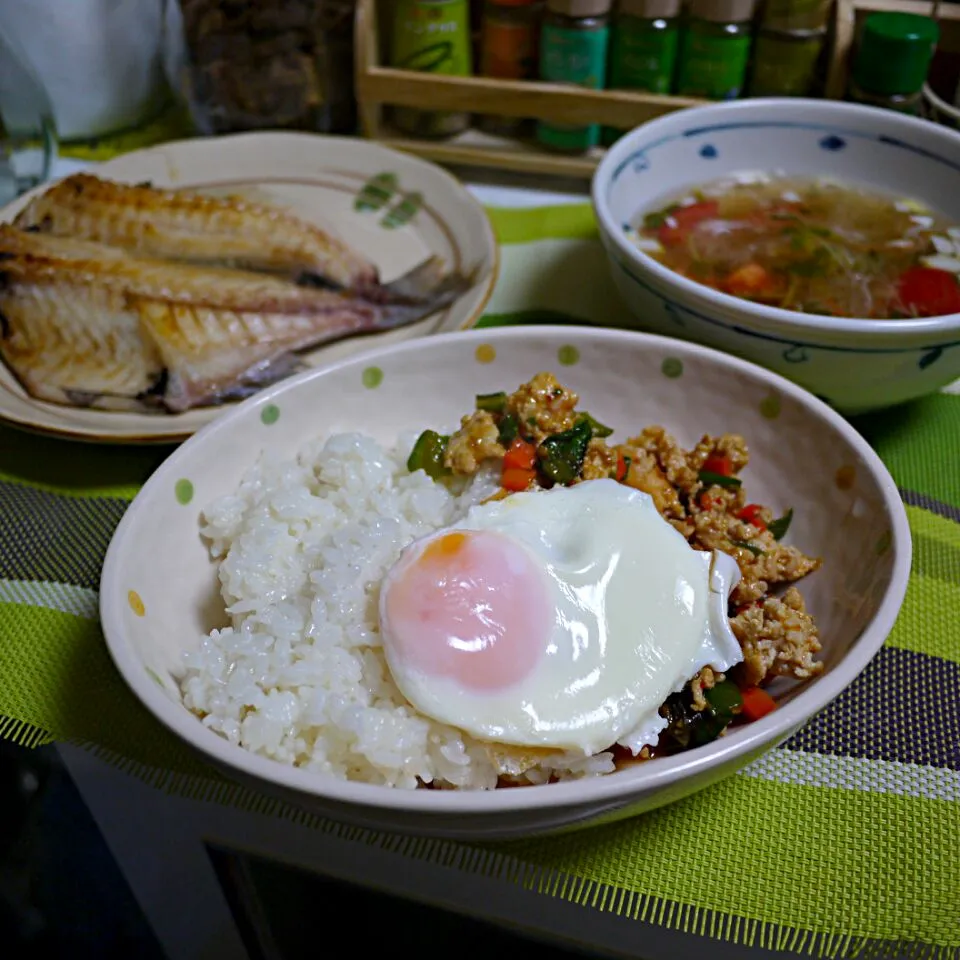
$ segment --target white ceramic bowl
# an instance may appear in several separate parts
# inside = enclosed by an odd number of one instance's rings
[[[149,480],[126,513],[109,548],[101,581],[101,620],[110,653],[129,686],[155,717],[226,773],[318,813],[381,829],[451,837],[511,837],[633,815],[687,795],[729,774],[791,734],[854,679],[878,650],[897,617],[909,575],[911,544],[905,512],[892,479],[868,445],[838,414],[795,385],[758,367],[697,345],[625,331],[543,327],[482,330],[434,337],[346,358],[268,389],[217,419],[180,447]],[[748,438],[753,458],[743,478],[751,499],[796,512],[789,540],[824,558],[824,566],[801,586],[822,630],[826,671],[808,685],[783,691],[777,711],[706,746],[597,779],[487,792],[409,791],[329,779],[252,754],[209,731],[181,703],[177,683],[183,652],[196,647],[201,635],[224,621],[215,567],[198,534],[198,515],[211,500],[232,490],[261,451],[291,456],[309,439],[332,432],[360,430],[389,443],[403,430],[455,428],[477,394],[514,388],[540,370],[551,370],[582,396],[582,405],[624,437],[650,423],[664,424],[685,444],[693,445],[704,432],[738,431]],[[186,480],[193,497],[183,504]]]
[[[960,314],[917,320],[860,320],[813,316],[750,303],[685,279],[635,248],[624,231],[641,214],[656,209],[660,201],[715,179],[750,170],[802,176],[830,176],[900,196],[916,198],[960,223],[960,135],[946,127],[886,110],[835,101],[763,98],[709,105],[665,115],[626,134],[608,152],[593,178],[593,205],[615,283],[641,328],[699,342],[736,354],[789,377],[848,414],[900,403],[935,391],[960,376]]]

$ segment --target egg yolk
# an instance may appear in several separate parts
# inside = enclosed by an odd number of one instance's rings
[[[463,687],[487,692],[511,687],[530,674],[547,649],[554,613],[549,584],[536,561],[525,549],[503,534],[484,531],[450,532],[430,542],[421,551],[401,558],[384,587],[383,612],[384,642],[390,653],[406,665],[427,675],[447,677]]]

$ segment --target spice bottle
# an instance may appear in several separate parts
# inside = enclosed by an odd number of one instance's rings
[[[472,54],[469,0],[395,0],[390,63],[396,68],[456,76],[469,76],[472,72]],[[402,131],[414,137],[435,138],[447,137],[462,132],[469,124],[469,114],[458,112],[436,112],[396,106],[393,111],[393,122]]]
[[[691,0],[688,20],[682,32],[677,77],[677,94],[685,96],[724,100],[740,97],[744,87],[750,55],[752,36],[752,20],[757,0]]]
[[[864,22],[853,66],[848,94],[850,100],[909,113],[920,113],[922,101],[922,90],[939,37],[939,28],[936,20],[917,14],[893,12],[871,14]]]
[[[538,0],[485,0],[481,35],[480,73],[484,76],[501,79],[522,80],[534,78],[537,72],[541,6]],[[526,123],[522,118],[482,116],[477,123],[489,132],[501,135],[517,135]]]
[[[762,9],[760,26],[765,29],[780,31],[819,31],[827,28],[834,0],[765,0]]]
[[[607,52],[609,36],[609,12],[612,5],[611,0],[547,0],[547,8],[541,32],[540,55],[540,77],[545,81],[572,84],[598,89],[603,88],[606,77]],[[599,125],[566,125],[538,121],[537,138],[544,145],[557,150],[572,152],[583,152],[599,143]]]
[[[634,90],[668,95],[672,87],[680,36],[678,19],[681,9],[681,0],[621,0],[611,33],[607,87],[611,89]],[[610,145],[619,135],[619,131],[605,127],[602,136],[603,142]]]
[[[826,38],[826,30],[803,30],[781,31],[763,28],[759,31],[754,45],[750,83],[748,91],[750,96],[808,96],[812,94],[818,82],[818,69]]]

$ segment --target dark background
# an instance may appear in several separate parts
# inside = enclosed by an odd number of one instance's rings
[[[52,747],[27,750],[0,739],[0,957],[9,960],[42,956],[75,960],[165,960],[161,950],[81,798]],[[435,957],[456,956],[469,943],[472,952],[495,956],[522,951],[524,960],[583,956],[561,948],[532,941],[500,929],[444,911],[365,890],[313,874],[220,850],[209,851],[253,960],[316,960],[324,919],[347,912],[377,919],[365,929],[365,954],[388,956],[407,944]]]

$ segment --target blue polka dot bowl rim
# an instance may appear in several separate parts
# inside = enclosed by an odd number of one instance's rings
[[[797,382],[845,413],[854,414],[899,404],[936,391],[960,378],[960,313],[929,319],[891,320],[852,319],[803,314],[741,300],[681,277],[638,249],[629,233],[641,217],[672,197],[713,180],[747,172],[826,177],[919,201],[960,223],[960,134],[943,126],[887,110],[836,101],[762,98],[708,105],[667,114],[629,132],[607,151],[592,180],[592,202],[613,280],[639,328],[709,345],[761,364]]]
[[[892,478],[871,448],[844,418],[800,387],[756,365],[694,343],[630,331],[533,325],[445,334],[380,348],[329,363],[265,390],[205,426],[164,461],[129,506],[108,549],[101,582],[100,613],[108,650],[130,689],[157,720],[228,777],[304,810],[375,829],[449,838],[509,838],[585,826],[633,816],[691,794],[733,773],[789,736],[842,692],[872,660],[893,626],[905,594],[912,557],[906,513]],[[479,394],[513,390],[544,369],[580,395],[580,407],[615,429],[614,444],[659,423],[689,449],[706,433],[740,432],[750,445],[751,462],[743,473],[744,493],[778,513],[795,511],[784,541],[823,558],[823,567],[800,585],[821,629],[825,672],[804,684],[771,688],[779,707],[764,718],[683,755],[655,759],[605,776],[523,788],[486,791],[410,790],[335,779],[250,752],[208,729],[180,698],[185,654],[197,650],[205,633],[226,623],[215,562],[200,535],[201,512],[214,500],[236,490],[244,473],[261,457],[289,459],[335,433],[358,430],[390,445],[427,427],[446,434],[456,428]]]

